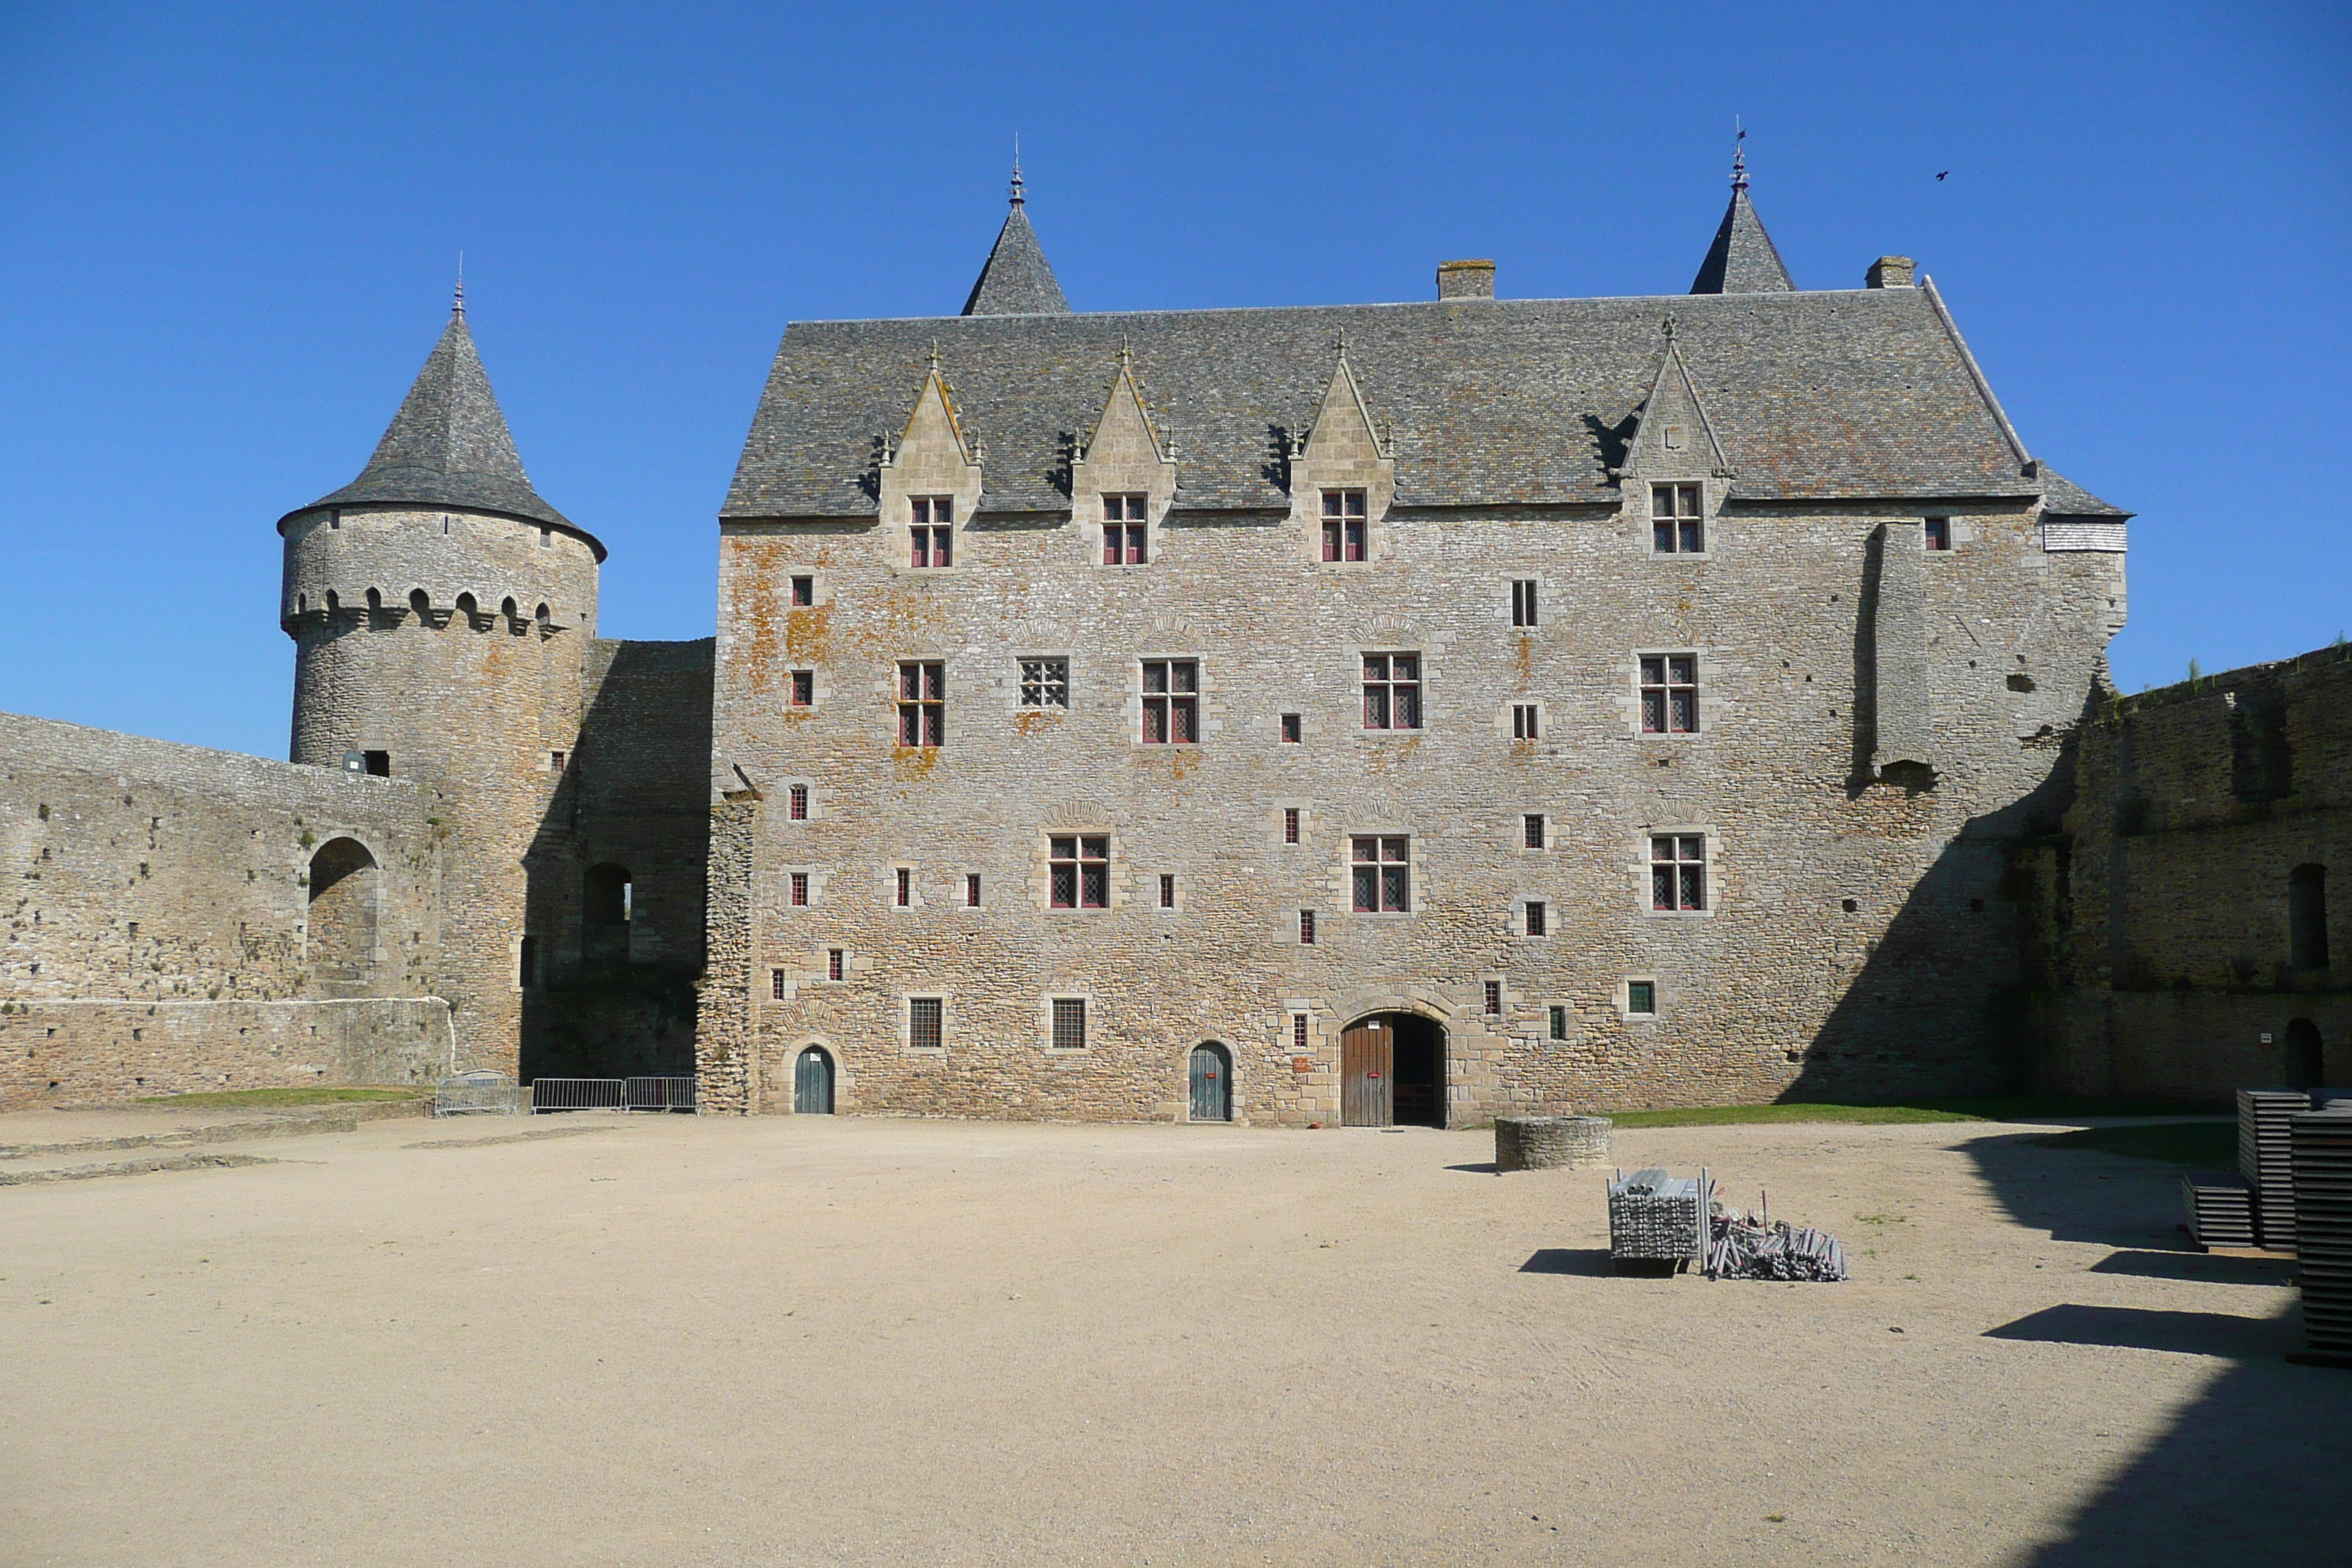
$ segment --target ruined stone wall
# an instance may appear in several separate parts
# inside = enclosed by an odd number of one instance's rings
[[[710,928],[744,945],[707,984],[703,1066],[710,1102],[789,1110],[792,1058],[813,1043],[836,1057],[841,1110],[1033,1117],[1181,1119],[1190,1047],[1213,1038],[1234,1051],[1235,1115],[1260,1122],[1336,1119],[1340,1031],[1363,1013],[1402,1007],[1446,1026],[1450,1114],[1983,1089],[2011,1070],[2018,924],[2001,889],[2012,842],[2039,812],[2055,821],[2053,779],[2123,611],[2120,554],[2046,552],[2031,509],[1948,507],[1957,548],[1906,565],[1903,621],[1864,625],[1874,548],[1919,547],[1918,510],[1824,504],[1730,507],[1696,558],[1652,555],[1644,500],[1623,513],[1388,511],[1372,562],[1324,565],[1297,517],[1169,512],[1149,566],[1102,568],[1092,532],[1069,517],[982,516],[961,527],[951,570],[910,570],[904,529],[863,519],[726,524],[722,537],[712,798],[737,802],[715,848]],[[1856,719],[1857,684],[1914,675],[1904,750],[1931,752],[1933,787],[1867,784],[1874,741]],[[1142,744],[1140,659],[1196,658],[1202,682],[1200,745]],[[1640,732],[1638,655],[1663,649],[1697,655],[1703,725],[1695,736]],[[1669,829],[1706,836],[1712,900],[1703,915],[1650,911],[1647,836]],[[1350,911],[1349,837],[1409,836],[1414,892],[1407,914]],[[1426,721],[1416,731],[1367,731],[1360,718],[1362,655],[1420,654]],[[1048,909],[1048,847],[1056,833],[1111,839],[1112,908]],[[898,660],[945,664],[947,744],[936,751],[895,745]],[[1023,657],[1068,659],[1068,710],[1021,707]],[[1049,997],[1088,1001],[1088,1048],[1048,1048]],[[942,998],[946,1049],[909,1048],[908,998]],[[1512,626],[1510,579],[1538,580],[1541,625]],[[1656,983],[1657,1016],[1627,1016],[1628,980]],[[1538,738],[1514,737],[1513,705],[1538,708]],[[793,575],[814,577],[814,605],[790,605]],[[1524,816],[1545,816],[1544,847],[1524,847]],[[810,671],[814,703],[792,704],[793,671]],[[1528,934],[1528,900],[1546,902],[1549,933]],[[1299,942],[1298,910],[1317,911],[1318,942]],[[1301,715],[1300,743],[1279,739],[1283,713]]]
[[[2299,1018],[2319,1030],[2330,1079],[2352,1079],[2352,653],[2340,647],[2097,704],[2081,729],[2075,796],[2060,834],[2026,856],[2021,875],[2035,913],[2037,1077],[2048,1088],[2073,1092],[2223,1100],[2237,1089],[2282,1081],[2288,1033]],[[2290,923],[2294,873],[2302,867],[2322,868],[2327,966],[2298,964]]]

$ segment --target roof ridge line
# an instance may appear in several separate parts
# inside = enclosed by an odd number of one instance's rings
[[[1935,313],[1958,353],[1975,388],[1987,405],[2023,472],[2033,461],[1966,342],[1930,275],[1922,273],[1920,286],[1929,300]]]

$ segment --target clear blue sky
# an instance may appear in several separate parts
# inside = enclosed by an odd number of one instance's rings
[[[2343,5],[1382,5],[1179,6],[45,4],[0,5],[0,708],[282,756],[292,653],[274,622],[279,516],[356,474],[439,331],[460,249],[477,338],[539,489],[611,546],[601,627],[608,637],[695,637],[712,627],[716,513],[777,338],[789,319],[952,313],[1000,224],[1010,142],[1022,135],[1034,222],[1077,310],[1421,300],[1440,258],[1494,256],[1507,296],[1629,295],[1685,289],[1721,214],[1733,115],[1746,117],[1758,205],[1801,287],[1853,287],[1877,254],[1909,253],[1935,276],[2031,450],[2096,493],[2134,510],[2130,625],[2113,650],[2125,689],[2300,651],[2352,628],[2347,366],[2352,363],[2352,16]]]

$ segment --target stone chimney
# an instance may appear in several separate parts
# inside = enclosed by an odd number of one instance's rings
[[[1872,264],[1866,272],[1865,286],[1872,289],[1915,287],[1914,262],[1911,258],[1899,256],[1883,256]]]
[[[1490,259],[1467,259],[1440,262],[1437,270],[1438,299],[1442,300],[1494,299],[1496,263]]]

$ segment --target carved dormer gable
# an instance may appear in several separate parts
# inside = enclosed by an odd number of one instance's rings
[[[915,559],[910,544],[916,500],[948,499],[958,547],[950,560],[961,558],[961,537],[982,497],[982,451],[977,439],[962,427],[953,395],[935,353],[903,431],[877,465],[879,534],[887,560],[901,569],[911,569]]]
[[[1696,481],[1700,487],[1703,516],[1702,552],[1711,551],[1713,524],[1734,476],[1732,466],[1668,321],[1664,325],[1664,343],[1650,390],[1637,412],[1637,426],[1627,446],[1620,478],[1624,516],[1644,531],[1652,530],[1654,487],[1673,481]]]
[[[1382,559],[1387,553],[1384,520],[1394,497],[1394,460],[1381,437],[1347,355],[1344,336],[1338,347],[1338,362],[1307,437],[1293,449],[1288,463],[1292,525],[1301,531],[1303,545],[1311,560],[1338,563]],[[1337,551],[1326,547],[1326,519],[1336,523]],[[1360,556],[1348,523],[1359,521],[1363,524]],[[1354,492],[1360,492],[1361,516],[1357,518]]]
[[[1161,523],[1176,491],[1177,471],[1172,442],[1157,427],[1145,405],[1129,355],[1124,348],[1102,413],[1071,464],[1071,513],[1090,560],[1108,562],[1103,527],[1109,515],[1104,498],[1145,497],[1146,561],[1158,559]],[[1122,563],[1134,552],[1122,551]],[[1119,507],[1122,521],[1129,508]]]

